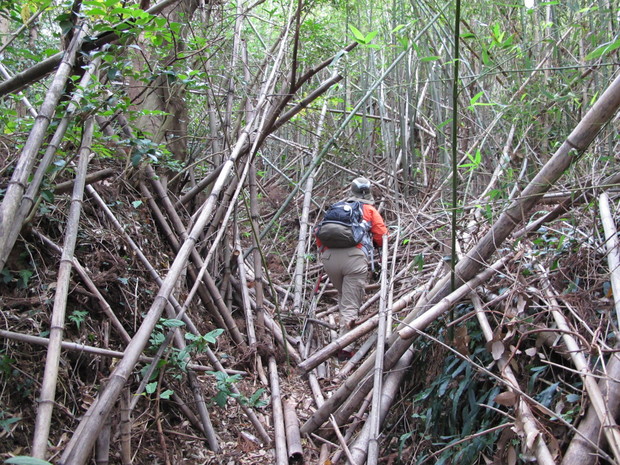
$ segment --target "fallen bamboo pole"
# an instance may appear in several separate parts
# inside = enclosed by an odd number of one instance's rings
[[[275,452],[274,465],[288,465],[288,457],[286,443],[286,434],[285,430],[283,409],[276,361],[274,357],[270,357],[268,362],[271,391],[272,414],[274,429],[274,438]]]
[[[286,440],[288,455],[288,465],[299,464],[303,464],[304,460],[303,451],[299,429],[299,422],[295,412],[295,408],[287,398],[282,401],[284,417],[284,422],[286,433]]]
[[[579,423],[578,432],[572,439],[562,460],[562,465],[578,465],[588,462],[597,452],[595,446],[603,447],[606,443],[605,438],[601,433],[601,423],[594,408],[589,408],[583,420]],[[618,298],[620,294],[620,267],[620,252],[618,248],[617,231],[609,203],[608,194],[601,194],[599,201],[600,214],[604,229],[607,252],[608,265],[614,300],[616,315],[620,312],[620,304]],[[599,382],[599,387],[611,415],[616,419],[620,410],[620,382],[616,381],[620,378],[620,357],[617,352],[619,345],[617,345],[611,354],[609,360],[604,366],[604,376]]]
[[[106,357],[119,359],[125,356],[123,352],[100,348],[67,341],[62,341],[61,347],[65,350]],[[0,330],[0,338],[12,340],[45,347],[49,345],[49,339],[37,336],[22,334],[4,330]],[[190,369],[200,372],[214,371],[214,367],[208,366],[198,365],[190,363],[185,366]],[[145,363],[152,363],[155,359],[149,356],[141,355],[139,361]],[[237,374],[246,375],[245,371],[226,369],[225,372],[232,375]]]
[[[602,431],[609,443],[614,457],[616,461],[620,461],[620,432],[612,414],[609,410],[606,404],[603,396],[588,365],[582,349],[572,335],[572,331],[564,315],[560,312],[560,308],[548,279],[548,272],[539,264],[539,268],[543,274],[543,281],[546,295],[550,305],[551,312],[559,330],[563,332],[562,338],[567,348],[571,358],[575,366],[579,372],[589,397],[592,406],[595,410],[602,427]]]
[[[545,465],[554,465],[555,461],[546,444],[537,422],[533,415],[530,407],[525,399],[518,398],[515,407],[516,413],[524,432],[526,440],[525,442],[528,448],[534,451],[538,463]],[[477,318],[482,329],[485,339],[489,342],[493,341],[494,337],[493,331],[483,310],[481,300],[475,292],[471,294],[471,300],[474,306]],[[498,363],[499,372],[507,385],[512,387],[517,393],[521,391],[517,380],[510,366],[507,354],[503,353]]]

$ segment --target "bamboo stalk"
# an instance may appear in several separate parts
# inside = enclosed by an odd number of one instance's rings
[[[109,463],[110,452],[111,430],[111,417],[106,418],[104,427],[101,433],[97,439],[95,451],[95,459],[96,465],[108,465]]]
[[[73,256],[77,239],[86,176],[91,153],[90,143],[91,145],[94,124],[91,117],[84,122],[84,133],[79,153],[79,159],[74,188],[65,233],[65,238],[56,286],[56,291],[50,325],[50,332],[48,349],[35,425],[32,449],[32,455],[37,458],[45,459],[54,405],[60,360],[61,346],[65,322],[66,307],[73,261]]]
[[[386,377],[380,397],[380,401],[375,407],[374,394],[373,395],[373,417],[376,416],[376,420],[367,420],[364,425],[354,444],[351,446],[352,464],[357,464],[361,465],[365,463],[377,463],[377,460],[370,456],[372,449],[371,445],[373,441],[377,443],[377,437],[373,430],[380,427],[383,423],[392,404],[395,398],[401,383],[414,356],[415,351],[411,347],[399,361],[390,372],[386,374]],[[372,421],[376,421],[378,425],[373,425]]]
[[[131,456],[131,428],[132,424],[131,415],[131,411],[129,407],[131,393],[128,386],[120,397],[120,423],[119,427],[120,433],[120,453],[122,465],[131,465],[132,461]]]
[[[368,465],[374,465],[378,464],[379,448],[378,440],[380,427],[380,414],[381,398],[383,394],[383,358],[385,347],[387,320],[387,313],[388,271],[387,260],[388,252],[387,235],[383,235],[381,272],[381,293],[378,328],[377,335],[377,343],[375,353],[375,363],[373,381],[373,394],[371,414],[369,418],[369,437],[367,445],[368,456],[367,461]]]
[[[562,337],[571,357],[572,361],[579,372],[591,402],[592,406],[596,412],[602,427],[602,431],[609,443],[614,457],[616,461],[620,460],[620,432],[612,414],[609,410],[598,386],[590,370],[582,349],[572,335],[572,331],[566,319],[559,310],[559,305],[555,297],[548,279],[547,271],[539,264],[539,268],[543,274],[543,281],[547,298],[550,304],[551,312],[559,330],[563,332]]]
[[[81,465],[85,463],[99,431],[99,418],[104,417],[109,413],[109,406],[114,403],[138,359],[162,313],[178,277],[185,265],[205,224],[213,211],[219,194],[238,155],[249,134],[252,123],[242,134],[216,182],[210,195],[206,201],[201,213],[172,264],[166,277],[162,282],[160,290],[147,314],[138,330],[127,347],[125,356],[116,367],[110,378],[110,382],[105,390],[98,396],[99,401],[92,405],[87,416],[81,421],[85,424],[78,434],[74,434],[70,442],[65,449],[62,459],[65,465]]]
[[[91,346],[73,342],[63,341],[61,345],[62,349],[83,353],[119,359],[125,356],[123,352]],[[49,339],[41,337],[13,332],[5,330],[0,330],[0,338],[2,338],[43,346],[45,347],[49,345]],[[188,363],[187,368],[200,372],[213,371],[215,367]],[[138,360],[143,363],[154,363],[154,358],[149,356],[141,355]],[[221,369],[230,375],[239,374],[243,375],[248,374],[244,371],[229,369]]]
[[[303,451],[301,442],[301,438],[299,430],[299,422],[294,407],[290,401],[285,398],[282,402],[283,406],[285,431],[286,431],[286,440],[288,455],[288,461],[289,465],[294,464],[303,464],[304,462]]]
[[[309,217],[312,198],[312,192],[316,170],[310,173],[305,185],[302,209],[295,261],[296,266],[293,275],[294,284],[293,313],[300,313],[302,309],[303,272],[306,261],[304,257],[310,233]],[[316,145],[313,151],[313,157],[318,156],[318,142],[322,134],[327,106],[326,101],[322,107],[321,113],[319,119],[316,138]]]
[[[88,184],[92,184],[108,178],[115,174],[115,170],[111,168],[106,168],[87,175],[85,183]],[[68,192],[72,189],[74,181],[67,181],[65,182],[56,184],[54,188],[54,194],[60,194]],[[80,86],[86,85],[81,81]]]
[[[283,410],[276,361],[274,357],[270,357],[268,362],[271,391],[272,413],[274,428],[274,438],[275,450],[274,465],[288,465],[288,457],[286,445],[286,439]]]
[[[538,423],[533,415],[530,407],[525,399],[519,399],[515,407],[517,416],[521,421],[522,428],[525,435],[527,447],[535,452],[538,463],[551,465],[555,464],[553,457],[544,441],[542,433],[538,427]],[[486,340],[489,342],[494,340],[494,333],[482,308],[482,303],[476,292],[471,293],[471,300],[476,311],[476,315]],[[509,363],[508,355],[504,353],[498,362],[499,371],[503,379],[518,392],[522,391]]]
[[[17,217],[30,174],[37,159],[38,152],[42,145],[48,126],[54,115],[63,90],[75,63],[78,50],[86,35],[85,27],[79,27],[64,54],[62,61],[45,97],[26,142],[19,156],[0,207],[0,271],[4,268],[5,263],[17,237],[16,233],[11,234],[10,231],[18,227]]]
[[[620,248],[620,242],[613,215],[612,214],[609,202],[609,197],[606,193],[602,193],[599,198],[599,205],[601,220],[604,229],[605,239],[605,245],[607,252],[607,259],[610,272],[609,276],[610,278],[614,301],[614,306],[616,313],[616,320],[620,326],[620,256],[619,252]]]
[[[264,342],[265,324],[264,293],[263,278],[263,267],[262,256],[260,248],[260,238],[258,237],[259,223],[258,193],[255,162],[250,165],[249,177],[248,181],[250,193],[250,202],[249,215],[251,220],[253,255],[254,276],[255,306],[257,325],[257,334],[259,342]],[[243,254],[239,254],[240,266],[246,269],[243,260]],[[261,363],[260,358],[258,358],[256,363]]]

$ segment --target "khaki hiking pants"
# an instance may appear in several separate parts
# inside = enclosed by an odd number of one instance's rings
[[[324,268],[330,280],[338,291],[338,302],[340,315],[339,334],[341,336],[350,330],[350,324],[356,320],[365,295],[365,287],[368,276],[368,261],[365,254],[359,247],[337,249],[327,249],[321,256]],[[349,345],[345,350],[351,350]]]

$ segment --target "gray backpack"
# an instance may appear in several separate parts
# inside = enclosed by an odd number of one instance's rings
[[[362,204],[358,201],[341,201],[330,206],[325,213],[322,222],[315,228],[315,233],[325,247],[332,248],[344,248],[353,247],[363,242],[368,233],[370,225],[363,218]]]

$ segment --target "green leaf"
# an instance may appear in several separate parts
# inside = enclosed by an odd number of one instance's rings
[[[157,382],[151,382],[146,385],[145,390],[148,394],[153,394],[156,390],[157,386]]]
[[[177,319],[168,319],[163,321],[162,320],[162,325],[166,327],[178,327],[183,326],[186,324],[182,321]]]
[[[140,200],[135,200],[137,201],[133,201],[132,204],[134,208],[137,208],[143,204],[144,203]]]
[[[352,31],[357,42],[364,44],[365,37],[364,36],[355,26],[351,25],[349,25],[349,29]]]
[[[481,91],[473,97],[470,101],[470,105],[474,105],[480,98],[484,93],[484,91]]]
[[[619,48],[620,48],[620,38],[614,42],[609,42],[598,47],[593,51],[586,55],[585,59],[590,60],[598,58],[611,52]]]
[[[44,460],[32,457],[26,456],[18,456],[7,459],[4,463],[8,464],[23,465],[51,465],[51,463]]]
[[[428,56],[420,59],[421,62],[425,62],[436,61],[440,60],[440,57],[438,56]]]
[[[366,44],[370,43],[375,36],[377,35],[377,31],[373,31],[366,35],[366,36],[364,39]]]
[[[41,190],[40,194],[42,199],[45,201],[49,203],[53,203],[54,201],[54,194],[52,191],[48,190]]]
[[[223,407],[226,405],[226,401],[228,396],[226,392],[222,391],[219,391],[213,399],[214,401],[218,406]]]
[[[159,397],[162,399],[169,399],[174,393],[174,391],[167,389],[161,393]]]

